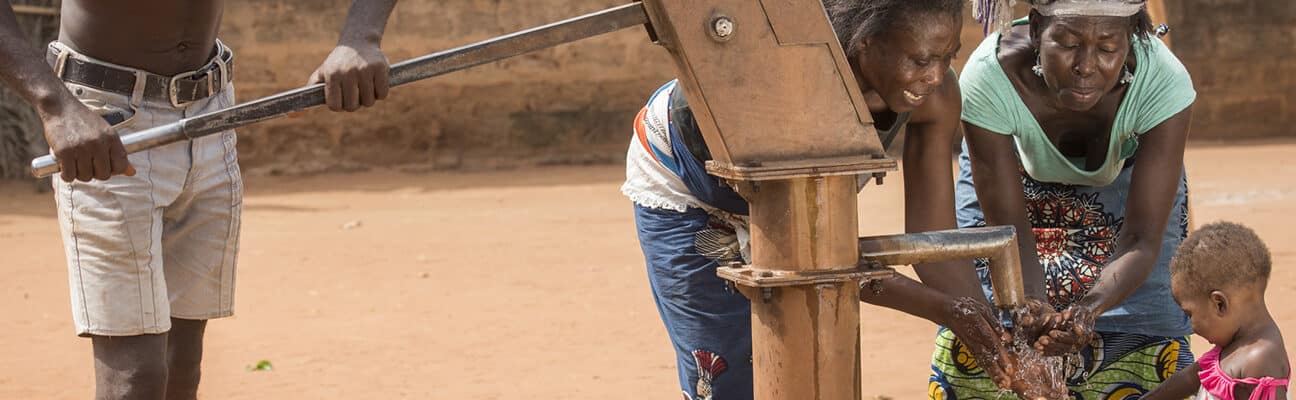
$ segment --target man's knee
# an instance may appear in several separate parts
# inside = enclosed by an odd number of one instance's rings
[[[203,341],[205,330],[206,320],[191,320],[172,318],[172,328],[168,335],[167,346],[167,362],[171,369],[172,379],[181,378],[197,380],[200,371],[203,349]]]
[[[167,348],[169,355],[175,360],[201,360],[202,348],[207,320],[194,320],[171,318],[172,327],[168,335]]]
[[[168,373],[166,357],[166,334],[118,337],[92,336],[98,394],[98,398],[159,398],[165,389]]]
[[[92,340],[96,366],[121,371],[148,369],[159,367],[165,373],[165,355],[167,343],[166,334],[148,334],[133,336],[92,336]]]

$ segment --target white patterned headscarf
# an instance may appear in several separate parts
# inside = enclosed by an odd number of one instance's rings
[[[1144,7],[1146,0],[1031,0],[1032,7],[1045,16],[1063,16],[1067,15],[1090,16],[1103,16],[1126,17],[1136,14]]]
[[[1108,16],[1125,17],[1135,15],[1145,6],[1146,0],[1027,0],[1033,9],[1046,16]],[[986,33],[991,29],[999,29],[1007,25],[1012,20],[1012,9],[1017,0],[971,0],[974,18],[979,22],[984,23]]]

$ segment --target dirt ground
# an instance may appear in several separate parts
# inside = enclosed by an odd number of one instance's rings
[[[201,397],[210,399],[344,398],[349,399],[679,398],[671,350],[649,294],[628,201],[617,191],[624,169],[608,166],[451,174],[370,173],[299,178],[261,177],[248,179],[235,317],[210,323]],[[0,288],[0,399],[82,399],[92,397],[93,375],[89,341],[73,336],[63,257],[50,194],[33,194],[27,181],[0,184]],[[1292,216],[1296,209],[1296,142],[1191,148],[1187,158],[1196,222],[1230,219],[1252,226],[1270,244],[1276,266],[1269,293],[1271,311],[1289,335],[1296,335],[1296,304],[1287,302],[1296,282],[1296,229]],[[924,396],[934,325],[888,310],[865,306],[862,313],[864,399],[882,395],[908,400]],[[883,187],[870,186],[860,197],[862,235],[901,232],[901,179],[893,177]],[[247,371],[261,359],[271,361],[274,371]],[[1208,349],[1198,337],[1196,352]]]

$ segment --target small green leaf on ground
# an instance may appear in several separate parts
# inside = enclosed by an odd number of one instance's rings
[[[249,365],[245,367],[245,371],[273,371],[273,366],[271,362],[267,360],[260,360],[254,365]]]

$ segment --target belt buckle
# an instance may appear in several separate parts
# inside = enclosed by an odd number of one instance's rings
[[[52,42],[49,48],[56,52],[56,59],[53,68],[58,79],[62,80],[64,72],[70,53],[67,49],[60,46],[54,45],[59,42]]]
[[[178,91],[177,82],[182,79],[190,78],[200,73],[205,73],[206,82],[209,96],[213,93],[213,88],[212,77],[209,71],[196,70],[194,71],[189,71],[178,74],[170,78],[167,91],[168,95],[168,99],[171,105],[176,108],[183,108],[196,100],[192,100],[181,102],[178,98]]]

